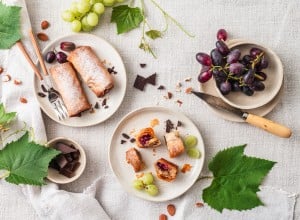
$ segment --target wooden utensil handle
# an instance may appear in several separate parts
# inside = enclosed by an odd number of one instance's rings
[[[266,131],[273,134],[283,138],[288,138],[291,136],[292,132],[290,129],[284,126],[272,121],[256,115],[248,114],[247,119],[246,117],[246,122],[250,124],[265,130]]]
[[[42,56],[37,42],[32,29],[30,29],[29,34],[30,39],[34,48],[40,64],[44,74],[45,75],[47,76],[48,74],[47,68],[46,68],[43,57]]]
[[[34,72],[40,80],[43,80],[43,78],[40,72],[36,66],[31,59],[24,46],[22,42],[21,41],[17,41],[17,43],[16,44],[21,51],[28,62],[32,68]]]

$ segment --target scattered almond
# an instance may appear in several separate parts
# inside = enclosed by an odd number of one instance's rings
[[[45,20],[41,22],[41,27],[43,30],[48,28],[49,26],[49,22]]]
[[[190,77],[186,78],[184,80],[185,82],[189,82],[193,79]]]
[[[169,204],[167,207],[167,209],[168,213],[172,216],[174,216],[176,212],[176,209],[174,205],[173,204]]]
[[[2,78],[2,81],[5,82],[7,82],[11,80],[11,76],[7,74],[8,75],[4,75]]]
[[[3,69],[4,70],[1,66],[0,68],[0,74],[3,73]]]
[[[15,79],[14,82],[15,85],[19,85],[22,84],[22,81],[18,79]]]
[[[188,87],[187,89],[186,87],[185,93],[187,94],[191,94],[193,89],[191,88],[193,87]]]
[[[199,202],[198,202],[194,205],[197,207],[203,207],[205,205],[203,203]]]
[[[22,97],[20,97],[20,102],[26,104],[28,102],[26,98]]]
[[[159,220],[167,220],[168,218],[165,214],[161,214],[159,217]]]
[[[173,95],[170,91],[169,93],[168,91],[167,96],[164,96],[165,99],[170,99],[174,96]]]
[[[44,33],[41,32],[37,34],[38,39],[42,41],[48,41],[49,39],[48,35],[47,35]]]

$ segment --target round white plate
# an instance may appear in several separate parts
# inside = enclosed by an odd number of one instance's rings
[[[119,181],[126,191],[140,198],[151,201],[165,201],[173,199],[185,193],[195,182],[199,176],[203,166],[205,155],[205,151],[203,141],[200,132],[191,120],[184,115],[178,112],[174,112],[166,108],[160,107],[146,107],[134,111],[126,115],[117,126],[112,136],[109,151],[109,160],[111,168]],[[176,125],[177,121],[181,121],[183,125],[178,128],[181,137],[188,135],[193,135],[197,137],[198,141],[197,147],[201,153],[201,157],[198,159],[192,159],[185,153],[175,158],[169,158],[167,148],[164,140],[165,128],[165,121],[169,119]],[[152,172],[154,176],[155,182],[159,189],[159,194],[153,197],[149,195],[144,191],[139,191],[133,188],[132,183],[135,178],[136,180],[136,174],[131,165],[126,162],[126,151],[132,147],[138,149],[147,168],[138,173]],[[119,143],[123,140],[122,133],[126,133],[132,137],[143,128],[150,127],[150,121],[156,118],[159,120],[159,124],[153,128],[156,134],[163,144],[156,148],[154,153],[152,148],[148,148],[146,149],[137,147],[136,144],[129,141],[123,144]],[[179,170],[176,179],[172,182],[167,182],[157,178],[154,166],[155,161],[161,158],[163,158],[178,165]],[[190,164],[192,168],[189,172],[183,173],[180,170],[184,164]]]
[[[98,56],[105,64],[108,68],[114,66],[114,70],[116,70],[118,74],[112,74],[114,78],[114,88],[103,98],[97,98],[95,94],[90,90],[84,82],[81,83],[90,103],[93,107],[98,101],[100,109],[95,109],[94,113],[87,111],[82,113],[81,117],[74,117],[61,121],[57,117],[47,98],[48,97],[41,98],[37,93],[42,91],[40,82],[36,76],[34,78],[34,92],[42,109],[50,118],[59,123],[67,126],[76,127],[82,127],[94,125],[103,122],[115,113],[121,104],[125,95],[127,82],[126,71],[122,60],[119,54],[111,44],[101,38],[91,34],[72,34],[55,40],[48,45],[43,51],[43,56],[49,51],[54,49],[57,51],[61,51],[59,47],[61,42],[66,41],[70,41],[76,44],[76,46],[82,46],[84,45],[91,46]],[[104,98],[106,97],[108,109],[101,105]],[[45,62],[48,69],[52,65],[57,64],[57,62],[50,64]],[[53,82],[54,87],[55,89],[55,85]]]

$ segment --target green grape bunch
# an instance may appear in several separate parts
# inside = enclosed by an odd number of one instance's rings
[[[82,0],[78,2],[72,2],[69,9],[66,10],[62,12],[62,19],[67,22],[71,23],[71,27],[72,31],[77,32],[83,31],[86,32],[92,31],[98,24],[101,16],[105,11],[105,7],[109,7],[113,6],[117,3],[121,3],[125,0]]]

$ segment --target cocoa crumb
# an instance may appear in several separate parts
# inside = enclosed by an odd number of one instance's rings
[[[121,140],[121,144],[123,144],[127,142],[126,140]]]
[[[96,104],[94,106],[95,109],[99,109],[99,103],[97,101]]]
[[[22,84],[22,81],[18,79],[15,79],[14,82],[15,85],[19,85]]]
[[[180,100],[175,101],[179,104],[179,107],[182,107],[180,106],[184,103]]]
[[[111,74],[117,74],[118,72],[114,70],[115,67],[114,66],[110,68],[107,68],[107,71]]]
[[[102,102],[102,106],[106,106],[107,100],[105,97]]]
[[[125,133],[122,133],[122,136],[127,139],[130,139],[130,136]]]
[[[132,143],[133,143],[137,140],[135,138],[131,138],[130,141]]]
[[[166,97],[165,95],[164,98],[169,99],[171,99],[173,96],[174,95],[170,92],[168,92]]]
[[[140,67],[143,68],[147,67],[146,66],[146,64],[144,63],[140,63]]]
[[[177,123],[176,130],[179,126],[180,127],[183,125],[181,121],[178,121]]]
[[[168,119],[166,122],[166,133],[169,133],[173,128],[174,130],[174,125],[171,120]]]
[[[103,109],[106,109],[110,107],[107,105],[103,107],[105,108]]]
[[[185,82],[189,82],[193,79],[190,77],[186,78],[184,80]]]
[[[41,97],[43,98],[47,96],[43,93],[41,92],[40,92],[36,93]]]
[[[41,90],[42,88],[43,92],[47,93],[48,92],[44,85],[41,85]]]
[[[22,97],[19,98],[21,99],[19,99],[21,103],[26,104],[28,102],[26,98]]]
[[[161,85],[156,89],[161,90],[165,90],[165,86]]]
[[[2,74],[4,70],[1,66],[0,69],[0,74]]]

